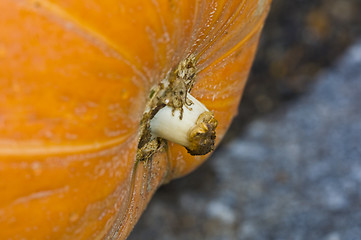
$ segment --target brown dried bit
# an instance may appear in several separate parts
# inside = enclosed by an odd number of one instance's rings
[[[186,147],[188,151],[191,155],[204,155],[214,150],[216,135],[215,130],[218,124],[217,120],[216,120],[211,112],[203,112],[198,118],[196,124],[188,133],[189,141],[190,143],[188,147]]]

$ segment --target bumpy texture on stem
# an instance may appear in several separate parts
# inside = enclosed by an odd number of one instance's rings
[[[140,126],[140,138],[137,153],[137,160],[143,161],[151,158],[155,152],[167,144],[166,140],[183,145],[191,155],[205,155],[214,149],[216,135],[215,130],[217,123],[212,113],[200,102],[189,93],[194,84],[197,69],[196,66],[196,59],[194,55],[190,55],[179,63],[177,67],[171,70],[161,82],[151,90],[150,98],[143,116]]]

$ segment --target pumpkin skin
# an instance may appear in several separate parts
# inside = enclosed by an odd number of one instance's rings
[[[153,194],[160,185],[190,172],[202,163],[208,156],[190,156],[182,146],[170,143],[167,150],[156,153],[151,161],[137,162],[135,158],[139,135],[139,124],[152,87],[165,77],[166,73],[192,52],[197,58],[198,75],[191,94],[212,110],[219,124],[217,128],[217,143],[221,140],[237,110],[238,105],[254,56],[261,30],[270,5],[270,0],[217,0],[213,1],[125,0],[120,1],[70,0],[0,0],[0,106],[0,239],[125,239],[131,230]]]

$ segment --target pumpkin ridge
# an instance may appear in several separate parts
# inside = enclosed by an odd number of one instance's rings
[[[254,26],[250,32],[246,34],[244,38],[242,38],[242,40],[238,42],[231,48],[226,52],[220,56],[216,59],[214,59],[211,63],[207,64],[205,65],[207,66],[202,69],[200,69],[198,73],[199,73],[215,66],[219,64],[226,58],[233,54],[246,43],[256,34],[259,34],[260,29],[264,26],[263,20],[259,20],[255,26]]]
[[[107,230],[108,231],[104,239],[111,240],[118,238],[121,238],[122,235],[124,239],[124,234],[129,234],[127,233],[131,230],[130,228],[127,232],[127,228],[129,228],[129,224],[133,219],[134,215],[133,217],[132,215],[137,208],[138,208],[134,202],[135,197],[136,199],[137,192],[136,188],[137,180],[137,173],[142,170],[140,164],[145,164],[145,162],[140,162],[142,161],[135,160],[130,176],[130,184],[129,191],[126,198],[125,197],[126,201],[127,210],[123,213],[119,212],[113,221],[112,228]]]
[[[161,9],[160,8],[157,0],[151,0],[152,5],[154,6],[155,10],[158,14],[158,16],[157,14],[160,24],[160,25],[164,32],[169,32],[167,27],[165,23],[165,20],[161,12]]]
[[[196,1],[195,5],[194,6],[194,11],[192,20],[192,24],[190,28],[191,29],[196,29],[199,25],[199,21],[197,21],[197,20],[199,13],[199,2],[201,1]],[[188,43],[187,49],[186,47],[185,49],[185,53],[187,53],[191,52],[192,47],[194,43],[194,41],[197,35],[195,34],[191,34],[190,39]],[[180,47],[182,46],[177,46]]]
[[[247,1],[243,1],[243,2],[233,13],[225,22],[220,28],[217,32],[214,38],[211,38],[211,39],[204,47],[202,46],[200,53],[197,55],[201,56],[219,40],[223,35],[226,30],[232,25],[239,15],[244,7]]]
[[[188,51],[191,52],[191,51],[193,52],[195,50],[192,50],[196,44],[197,41],[199,36],[200,31],[196,29],[201,29],[199,27],[201,23],[201,17],[204,13],[204,8],[202,4],[197,4],[201,1],[196,1],[195,11],[193,21],[192,29],[193,29],[198,32],[194,33],[196,34],[191,34],[191,38],[189,41],[189,46],[190,46]],[[201,9],[200,11],[198,10]],[[203,2],[204,4],[204,1]]]
[[[36,192],[22,196],[20,196],[13,200],[7,207],[10,207],[14,205],[21,204],[25,203],[30,201],[37,200],[48,197],[55,194],[59,194],[67,191],[68,190],[68,186],[64,186],[66,187],[59,187],[52,189],[44,190],[40,190]]]
[[[197,61],[199,60],[200,56],[202,56],[205,50],[203,49],[207,49],[209,45],[210,42],[211,44],[213,40],[212,37],[214,36],[214,32],[217,32],[222,29],[223,26],[223,24],[219,30],[216,26],[219,25],[217,22],[220,21],[220,17],[225,14],[225,10],[230,4],[229,2],[225,1],[226,2],[222,5],[215,5],[217,6],[212,10],[215,11],[219,14],[214,14],[213,16],[213,20],[207,25],[214,26],[215,26],[212,30],[212,28],[206,28],[204,32],[201,33],[203,34],[201,35],[206,36],[203,40],[202,45],[201,43],[198,47],[199,49],[197,55]],[[210,39],[207,41],[205,40]],[[216,7],[216,10],[213,10],[215,9]]]
[[[67,26],[67,22],[71,24],[71,26],[75,28],[75,32],[82,37],[89,40],[98,48],[103,51],[105,50],[98,46],[99,44],[110,50],[110,51],[115,53],[116,57],[132,68],[132,69],[145,83],[147,80],[147,76],[146,74],[135,60],[130,57],[126,49],[121,49],[120,46],[112,41],[103,34],[90,26],[87,25],[85,21],[81,21],[73,16],[73,15],[60,6],[47,0],[23,0],[23,2],[28,4],[26,6],[36,11],[41,12],[41,8],[45,9],[47,14],[44,15],[50,19],[56,17],[58,19],[54,21],[65,29],[69,30],[69,26]],[[60,20],[64,20],[66,23],[62,23]],[[99,43],[95,45],[94,42]],[[51,16],[47,16],[51,14]]]
[[[36,145],[28,144],[4,145],[3,148],[0,144],[0,156],[22,156],[26,155],[31,156],[37,156],[63,154],[75,154],[83,152],[96,151],[103,149],[108,149],[115,146],[123,143],[128,140],[133,133],[125,136],[118,137],[113,139],[104,141],[85,144],[71,145],[54,145],[56,144],[45,146],[40,144],[35,146]]]

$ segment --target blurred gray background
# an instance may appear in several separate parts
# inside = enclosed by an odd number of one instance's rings
[[[222,144],[205,164],[188,176],[174,181],[158,190],[129,239],[186,240],[194,239],[219,240],[237,239],[246,240],[361,240],[361,13],[361,0],[274,0],[248,84],[237,116]]]

